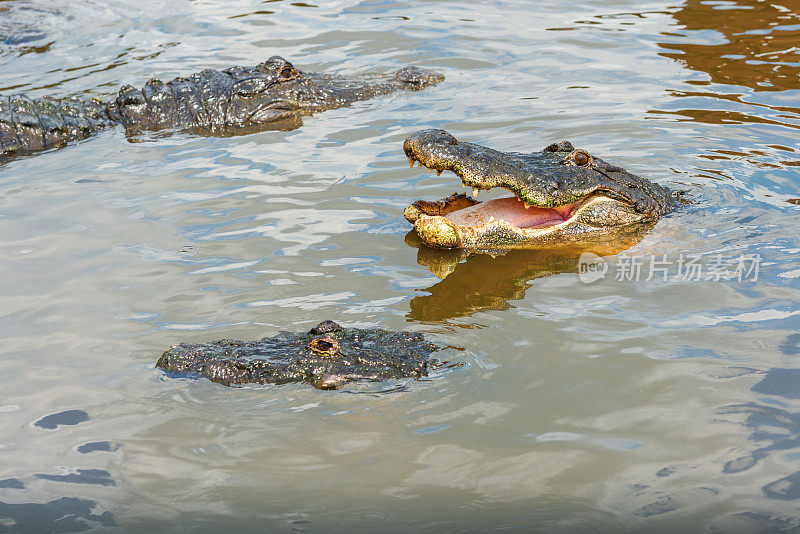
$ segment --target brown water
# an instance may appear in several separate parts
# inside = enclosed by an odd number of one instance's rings
[[[302,129],[226,138],[153,134],[127,139],[119,129],[63,150],[11,163],[0,170],[0,385],[0,532],[124,532],[482,532],[511,529],[523,532],[800,532],[800,258],[797,167],[800,163],[800,4],[756,1],[620,2],[376,2],[48,1],[0,1],[0,93],[110,95],[120,86],[283,55],[307,70],[386,71],[409,62],[443,71],[447,81],[428,91],[393,95],[307,118]],[[439,198],[460,189],[457,178],[410,172],[400,146],[407,133],[426,127],[444,127],[460,138],[507,150],[537,150],[561,138],[668,186],[686,190],[691,203],[661,222],[624,256],[609,257],[607,278],[588,284],[578,280],[576,255],[533,252],[464,257],[415,248],[401,209],[416,198]],[[285,329],[306,329],[327,317],[349,325],[413,329],[467,349],[454,355],[468,365],[435,373],[430,380],[354,386],[330,393],[302,385],[233,389],[200,380],[166,378],[153,363],[171,343],[231,337],[253,339]],[[761,254],[758,280],[623,279],[613,276],[632,258],[652,255],[674,261],[694,253],[708,269],[718,255]]]

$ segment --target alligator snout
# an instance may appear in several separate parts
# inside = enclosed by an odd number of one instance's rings
[[[444,75],[434,71],[414,66],[408,66],[401,69],[395,73],[396,78],[400,81],[411,85],[420,89],[436,84],[444,80]]]
[[[435,155],[436,151],[440,151],[445,147],[458,145],[458,140],[447,131],[439,129],[430,129],[416,132],[408,136],[404,143],[404,152],[413,166],[413,160],[418,160],[423,163],[420,158],[428,154]]]
[[[330,374],[326,374],[318,380],[314,381],[312,385],[318,389],[327,390],[332,390],[339,389],[345,384],[350,381],[345,377],[340,375]]]

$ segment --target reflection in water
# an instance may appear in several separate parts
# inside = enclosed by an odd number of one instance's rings
[[[742,87],[743,92],[717,87],[710,91],[683,91],[668,89],[668,93],[691,103],[692,107],[681,109],[660,109],[649,113],[676,115],[688,120],[716,124],[760,124],[794,128],[800,128],[800,108],[786,105],[786,101],[778,91],[800,89],[800,14],[788,8],[788,2],[764,2],[756,0],[739,0],[735,2],[708,2],[701,0],[689,0],[673,15],[679,26],[679,30],[661,33],[669,40],[657,44],[665,49],[660,55],[674,59],[694,71],[704,73],[708,78],[687,80],[688,85],[709,86],[716,84]]]
[[[513,250],[501,256],[494,257],[482,254],[468,256],[462,263],[456,251],[442,251],[426,248],[420,248],[417,261],[436,274],[450,271],[447,277],[425,290],[430,294],[411,298],[408,318],[415,321],[438,322],[458,317],[471,315],[475,312],[488,309],[501,310],[510,308],[508,300],[521,300],[530,286],[530,280],[563,272],[576,272],[578,254],[555,254],[551,251]]]
[[[796,11],[796,2],[784,0],[775,2],[766,2],[759,0],[738,0],[734,2],[711,2],[704,0],[689,0],[672,16],[688,32],[698,32],[690,41],[658,43],[671,51],[659,54],[680,61],[692,70],[704,72],[710,75],[712,83],[735,85],[743,85],[757,91],[775,91],[800,88],[800,15]],[[708,82],[691,82],[698,85],[708,85]],[[717,35],[708,37],[713,30]],[[663,35],[676,36],[675,32]]]
[[[738,473],[750,469],[771,452],[790,449],[800,446],[800,441],[797,437],[800,433],[800,416],[781,409],[753,404],[731,406],[723,410],[722,413],[742,415],[746,414],[745,425],[752,430],[751,437],[754,441],[765,444],[746,455],[727,462],[722,471],[726,473]]]
[[[790,458],[794,458],[800,448],[800,412],[792,412],[785,406],[800,397],[800,369],[784,368],[771,368],[765,374],[763,379],[752,386],[751,390],[759,394],[781,398],[782,407],[752,403],[730,406],[722,413],[746,415],[744,424],[751,429],[751,439],[761,445],[748,454],[727,462],[723,469],[723,473],[737,473],[748,470],[770,454],[777,451],[793,451]],[[767,498],[779,500],[800,500],[800,470],[763,485],[762,490]],[[792,333],[778,349],[783,353],[789,355],[797,355],[800,335]]]
[[[48,51],[53,44],[52,41],[45,43],[47,36],[42,29],[44,25],[51,24],[59,19],[69,18],[66,14],[62,13],[56,8],[45,3],[35,4],[31,2],[17,1],[0,5],[0,55],[6,52],[19,55],[30,53],[43,53]]]
[[[643,228],[641,233],[631,237],[631,241],[601,245],[590,249],[562,248],[551,249],[511,250],[499,256],[478,253],[473,255],[464,250],[439,250],[424,246],[414,230],[406,234],[406,243],[411,246],[418,247],[417,263],[424,266],[442,280],[427,289],[428,295],[413,297],[410,302],[410,311],[406,316],[409,320],[427,322],[439,322],[462,316],[469,316],[476,312],[489,309],[504,310],[510,307],[509,300],[522,300],[533,279],[561,273],[577,273],[579,257],[584,252],[588,251],[602,256],[615,254],[628,248],[640,240],[647,228]]]
[[[723,469],[723,473],[734,474],[753,468],[758,462],[774,452],[794,450],[796,454],[800,444],[800,414],[779,408],[752,403],[747,405],[731,406],[721,412],[728,414],[746,414],[745,425],[751,429],[751,440],[763,445],[746,455],[727,462]],[[767,497],[782,500],[789,500],[800,499],[800,470],[773,481],[763,486],[762,490]]]

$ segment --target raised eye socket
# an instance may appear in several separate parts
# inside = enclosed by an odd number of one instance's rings
[[[585,166],[591,163],[592,158],[588,153],[580,151],[576,151],[573,155],[572,159],[574,164],[578,166]]]
[[[338,352],[340,347],[338,342],[335,338],[327,337],[315,338],[309,343],[308,348],[314,352],[328,356],[333,356]]]
[[[280,76],[284,78],[290,78],[296,75],[297,73],[295,69],[289,66],[285,66],[280,72]]]

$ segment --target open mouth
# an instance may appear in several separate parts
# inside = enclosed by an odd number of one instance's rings
[[[543,231],[568,222],[578,213],[579,209],[591,201],[593,194],[565,205],[546,207],[538,206],[525,202],[515,195],[479,202],[476,197],[484,188],[475,183],[468,183],[466,179],[458,174],[457,170],[453,170],[467,189],[471,189],[473,198],[463,194],[455,194],[438,202],[417,201],[406,209],[404,216],[413,224],[421,216],[442,216],[453,225],[467,229],[472,228],[476,229],[494,225],[509,226],[524,233],[539,234]],[[420,167],[435,171],[440,176],[444,169],[429,167],[413,155],[407,155],[411,168],[417,162]]]
[[[565,246],[581,246],[624,238],[623,234],[640,234],[645,227],[655,223],[659,217],[675,208],[675,200],[669,190],[607,162],[565,141],[554,143],[541,150],[528,153],[504,152],[468,142],[461,142],[444,130],[431,129],[414,132],[404,141],[404,151],[412,168],[416,163],[440,174],[445,170],[453,171],[472,195],[456,194],[438,201],[417,200],[403,211],[405,217],[425,244],[437,248],[502,249]],[[507,190],[514,195],[480,202],[476,199],[479,192],[496,188]]]
[[[472,206],[447,213],[445,217],[451,222],[459,226],[478,227],[494,222],[503,222],[520,229],[529,229],[544,228],[557,225],[566,222],[573,216],[575,209],[581,202],[550,208],[537,207],[526,203],[516,197],[512,196],[480,202]]]

